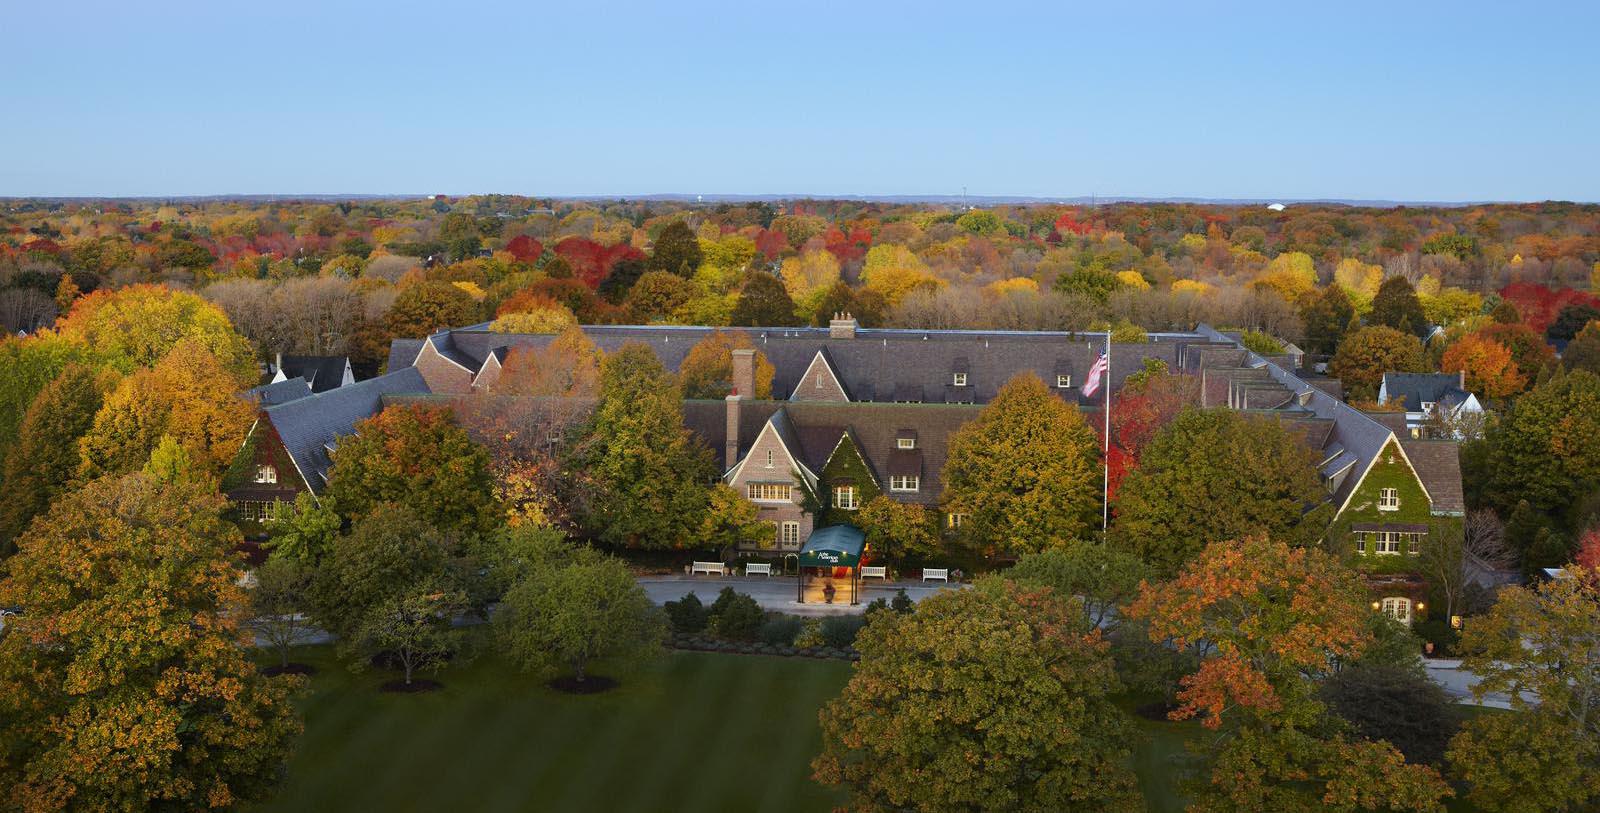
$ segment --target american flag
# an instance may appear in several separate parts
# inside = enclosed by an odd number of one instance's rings
[[[1108,361],[1107,356],[1103,351],[1088,373],[1081,391],[1085,397],[1091,397],[1097,392],[1100,386],[1102,377],[1108,370]]]

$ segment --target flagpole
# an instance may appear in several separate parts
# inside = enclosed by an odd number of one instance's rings
[[[1111,441],[1110,428],[1111,393],[1111,346],[1112,334],[1110,328],[1106,332],[1105,406],[1104,429],[1105,448],[1104,453],[1103,484],[1103,506],[1102,529],[1103,534],[1107,531],[1109,516],[1109,453]]]

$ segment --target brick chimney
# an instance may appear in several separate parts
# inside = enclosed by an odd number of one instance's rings
[[[830,338],[835,339],[854,339],[858,324],[851,314],[847,312],[833,314],[829,324]]]
[[[738,462],[740,419],[743,399],[754,397],[754,349],[733,349],[732,354],[732,390],[725,400],[725,470],[730,469]]]
[[[1466,370],[1462,369],[1458,371],[1458,388],[1466,392],[1465,371]]]

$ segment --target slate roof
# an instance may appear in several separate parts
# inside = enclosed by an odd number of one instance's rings
[[[386,372],[395,372],[412,366],[421,350],[423,339],[395,339],[392,341],[386,368]]]
[[[303,378],[310,382],[313,392],[320,393],[340,387],[349,358],[342,356],[297,356],[285,355],[280,357],[280,369],[287,378]]]
[[[1454,373],[1384,373],[1382,387],[1389,400],[1401,399],[1407,411],[1418,412],[1422,410],[1422,402],[1454,404],[1464,402],[1469,394],[1461,389],[1459,376]]]
[[[245,397],[256,401],[263,407],[273,406],[309,396],[313,394],[311,384],[303,378],[296,377],[283,381],[266,384],[246,391]]]
[[[1449,440],[1416,440],[1401,438],[1401,444],[1432,500],[1432,510],[1433,514],[1464,515],[1466,509],[1463,490],[1459,456],[1459,444]]]
[[[312,491],[319,495],[325,486],[325,475],[330,464],[328,447],[335,446],[339,437],[354,433],[354,423],[381,411],[383,395],[420,394],[430,392],[419,370],[410,367],[388,374],[267,408],[264,413],[282,439],[289,454]]]
[[[722,328],[723,332],[743,332],[774,366],[773,396],[787,399],[819,350],[823,350],[853,401],[891,401],[916,396],[927,402],[986,402],[1015,374],[1029,370],[1051,385],[1057,374],[1071,374],[1075,389],[1105,345],[1099,334],[1062,332],[857,329],[854,338],[831,339],[828,328]],[[710,327],[586,325],[583,330],[601,351],[612,352],[631,340],[649,345],[667,368],[676,370],[692,346],[715,329]],[[490,352],[500,347],[542,347],[554,339],[549,334],[510,334],[490,332],[484,324],[444,332],[431,337],[442,353],[476,372]],[[1154,357],[1176,366],[1180,344],[1204,341],[1189,333],[1154,333],[1150,343],[1113,345],[1111,378],[1114,386],[1142,367],[1143,358]],[[391,370],[410,363],[419,345],[397,346],[391,346]],[[952,372],[967,371],[968,387],[951,387]]]

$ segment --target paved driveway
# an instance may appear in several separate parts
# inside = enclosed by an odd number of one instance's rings
[[[879,597],[891,600],[900,588],[915,602],[946,589],[960,589],[956,586],[946,587],[936,582],[926,586],[915,582],[882,582],[876,579],[866,580],[862,585],[861,605],[853,607],[847,604],[799,604],[796,600],[797,585],[794,577],[731,577],[671,575],[639,577],[639,581],[653,601],[660,603],[677,600],[692,591],[706,604],[711,603],[724,586],[731,586],[737,591],[751,595],[765,609],[800,615],[821,615],[863,612],[865,604]]]

